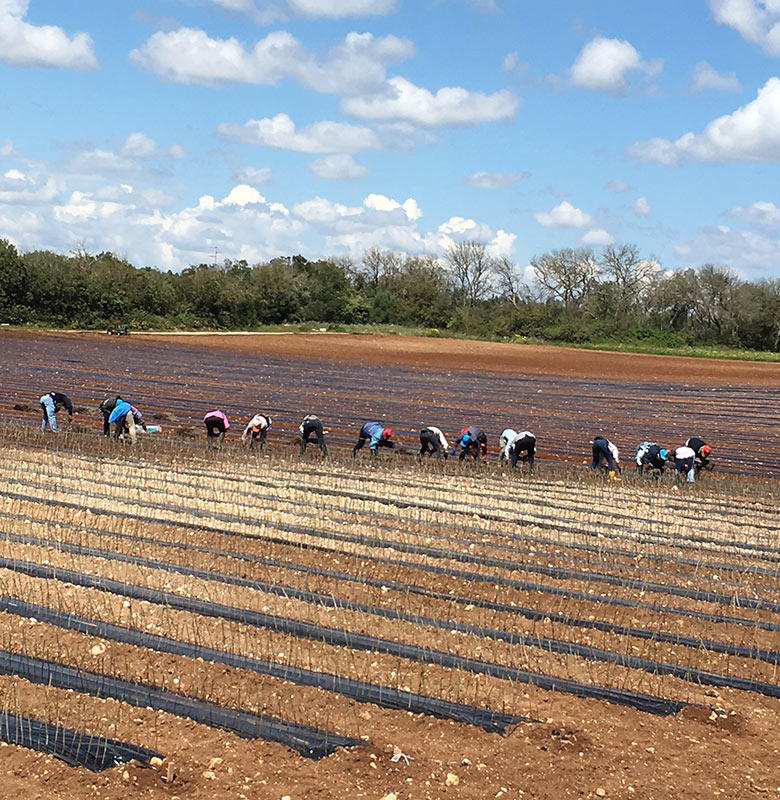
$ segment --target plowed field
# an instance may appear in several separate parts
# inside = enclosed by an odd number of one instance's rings
[[[650,381],[633,357],[457,342],[354,337],[108,337],[0,333],[4,459],[0,465],[0,692],[2,712],[155,751],[147,767],[131,761],[96,774],[12,743],[0,747],[4,795],[37,798],[381,798],[739,798],[780,793],[780,678],[780,516],[775,482],[738,474],[771,475],[780,451],[772,400],[778,367],[660,360],[664,381]],[[696,432],[713,442],[719,471],[691,487],[634,478],[606,481],[580,465],[594,432],[606,434],[630,451],[637,436],[675,443]],[[474,421],[492,436],[490,464],[418,463],[401,452],[352,460],[343,453],[361,422],[372,417],[386,420],[411,450],[422,424],[438,424],[449,434]],[[266,451],[258,456],[241,450],[233,427],[222,452],[206,451],[199,419],[216,404],[239,424],[260,409],[275,417]],[[98,435],[97,400],[118,390],[163,427],[131,448]],[[536,431],[543,460],[534,476],[494,464],[498,433],[509,423]],[[70,432],[39,434],[36,397],[49,389],[67,392],[80,408]],[[291,439],[303,413],[322,415],[335,458],[298,457]],[[709,383],[694,368],[720,375]]]

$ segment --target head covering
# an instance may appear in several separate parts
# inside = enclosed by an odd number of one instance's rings
[[[464,446],[468,444],[471,440],[471,436],[468,434],[464,434],[461,440],[461,444]]]
[[[707,458],[711,452],[711,448],[707,445],[705,445],[701,448],[700,453],[702,457]]]
[[[381,438],[384,439],[389,439],[393,436],[393,432],[391,428],[386,428],[382,431]]]
[[[659,454],[660,458],[664,460],[667,458],[668,451],[664,448],[660,449]]]

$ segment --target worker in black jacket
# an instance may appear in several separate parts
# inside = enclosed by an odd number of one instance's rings
[[[667,463],[667,450],[652,442],[646,441],[639,444],[636,451],[636,459],[638,474],[642,474],[646,471],[651,475],[656,477],[662,474]]]
[[[480,457],[484,460],[487,455],[487,436],[482,430],[476,426],[468,426],[463,429],[460,436],[456,440],[454,446],[449,454],[454,456],[460,446],[459,460],[463,460],[468,456],[477,461]]]
[[[107,397],[100,403],[98,408],[103,418],[103,432],[104,436],[110,436],[110,432],[111,426],[109,422],[109,418],[117,405],[123,402],[121,396],[117,396],[113,399]]]
[[[710,446],[700,437],[691,437],[684,444],[694,450],[695,456],[695,471],[697,476],[703,469],[710,470],[714,467],[710,458],[711,450]]]
[[[327,456],[328,453],[324,438],[323,426],[321,420],[315,415],[310,414],[304,418],[299,428],[301,434],[300,447],[300,454],[303,455],[308,444],[317,443],[323,456]]]

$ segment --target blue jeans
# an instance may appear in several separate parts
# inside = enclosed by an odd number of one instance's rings
[[[684,473],[687,478],[687,482],[695,482],[695,460],[692,456],[688,458],[682,459],[675,458],[676,477],[680,478]]]
[[[45,432],[47,423],[53,432],[58,431],[56,419],[55,405],[51,396],[47,394],[40,398],[40,403],[42,411],[42,416],[41,431]]]

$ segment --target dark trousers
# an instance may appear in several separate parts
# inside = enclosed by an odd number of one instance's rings
[[[651,475],[658,475],[662,474],[666,463],[659,457],[655,458],[647,454],[641,457],[641,462],[639,466],[639,471],[641,475],[646,468]]]
[[[530,468],[533,469],[535,456],[536,439],[533,437],[525,436],[514,444],[511,450],[511,462],[513,467],[516,467],[518,460],[528,463]],[[522,452],[527,455],[521,456]]]
[[[462,461],[468,456],[476,460],[479,458],[480,452],[480,444],[478,441],[472,440],[464,447],[462,447],[459,456],[459,460]]]
[[[262,428],[258,430],[252,430],[250,434],[249,445],[249,451],[251,452],[257,448],[262,451],[265,445],[267,437],[267,428]]]
[[[372,456],[376,456],[376,450],[380,447],[394,448],[394,442],[389,440],[381,439],[377,443],[375,448],[371,448],[370,452]],[[357,452],[364,446],[369,437],[365,436],[361,433],[360,437],[353,448],[352,455],[355,456]]]
[[[617,469],[611,452],[609,448],[607,440],[603,439],[596,439],[593,443],[592,451],[593,457],[591,468],[595,470],[602,466],[603,461],[606,461],[608,469],[613,471]]]
[[[421,448],[419,454],[420,459],[425,454],[429,453],[437,459],[441,459],[444,454],[441,445],[439,437],[436,433],[427,429],[422,429],[420,433]]]
[[[302,433],[300,444],[300,454],[304,453],[308,444],[312,444],[317,443],[323,456],[327,456],[328,454],[324,439],[323,427],[321,421],[316,420],[303,422]]]
[[[108,413],[102,412],[103,420],[103,436],[110,436],[110,424],[109,422],[110,412]]]
[[[216,442],[216,446],[221,446],[226,430],[226,428],[223,420],[217,417],[209,417],[204,421],[207,431],[208,443],[210,447],[214,447]]]

